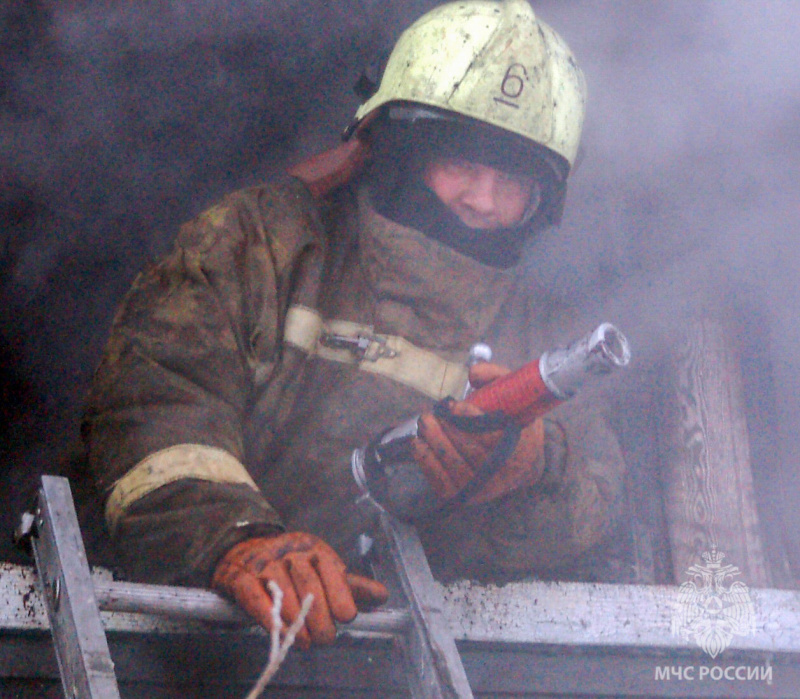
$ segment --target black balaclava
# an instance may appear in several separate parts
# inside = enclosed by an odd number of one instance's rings
[[[370,129],[373,157],[366,177],[373,204],[380,214],[398,223],[415,229],[445,245],[486,265],[503,269],[511,267],[519,261],[525,244],[534,234],[559,220],[564,197],[567,167],[566,162],[523,138],[488,125],[468,119],[437,118],[436,112],[425,111],[429,118],[404,119],[404,109],[390,107]],[[483,230],[467,227],[422,181],[427,164],[438,158],[455,158],[479,163],[507,172],[529,176],[534,174],[541,189],[541,205],[520,224],[506,228]],[[400,112],[401,118],[393,118],[393,111]]]

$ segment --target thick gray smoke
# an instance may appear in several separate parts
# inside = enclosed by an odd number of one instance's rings
[[[630,333],[643,365],[663,358],[658,348],[669,345],[681,321],[707,315],[728,323],[742,358],[749,398],[750,437],[765,536],[775,549],[785,545],[797,571],[799,543],[794,501],[800,492],[798,427],[800,423],[797,345],[800,337],[795,301],[799,291],[800,252],[795,241],[800,201],[796,184],[800,175],[800,69],[792,57],[800,31],[800,8],[792,2],[757,4],[745,2],[587,3],[546,5],[539,14],[565,34],[587,73],[590,97],[585,143],[586,156],[573,182],[564,225],[542,240],[531,270],[539,285],[559,303],[591,317],[609,315]]]
[[[358,102],[349,89],[363,68],[409,21],[437,3],[365,1],[342,3],[248,0],[192,0],[142,4],[108,0],[70,2],[27,0],[0,9],[1,50],[0,125],[3,236],[0,321],[4,370],[3,456],[8,479],[28,484],[36,471],[47,470],[75,437],[81,401],[117,302],[139,268],[167,248],[178,224],[232,188],[258,181],[305,154],[333,145]],[[796,186],[800,178],[800,67],[794,59],[800,34],[800,8],[791,0],[770,3],[673,1],[654,3],[549,0],[535,5],[541,17],[565,36],[587,75],[590,94],[584,156],[572,182],[564,223],[532,245],[528,262],[532,281],[558,316],[615,320],[630,334],[645,372],[682,319],[707,312],[746,317],[745,328],[758,334],[760,384],[767,392],[751,397],[775,454],[787,494],[800,496],[800,409],[798,405],[800,326],[795,313],[800,252],[792,237],[800,209]],[[788,507],[776,501],[773,528],[800,530]],[[789,539],[792,559],[799,561],[800,542]]]

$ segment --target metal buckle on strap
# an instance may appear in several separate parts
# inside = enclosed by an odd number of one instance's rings
[[[346,350],[352,353],[360,360],[365,360],[374,362],[382,358],[392,358],[397,356],[397,352],[388,346],[388,339],[384,336],[377,335],[370,333],[359,333],[355,336],[351,336],[325,332],[320,337],[319,341],[322,346],[332,349]]]

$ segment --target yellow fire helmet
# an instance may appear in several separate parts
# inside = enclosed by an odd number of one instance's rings
[[[567,45],[551,28],[537,18],[527,0],[463,0],[442,5],[422,16],[401,35],[388,60],[378,89],[355,113],[354,131],[380,108],[393,103],[414,103],[453,113],[495,126],[523,137],[558,154],[572,167],[577,155],[585,111],[586,90],[584,77]]]

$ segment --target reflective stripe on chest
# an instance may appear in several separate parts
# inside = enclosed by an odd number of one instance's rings
[[[316,310],[300,305],[293,305],[288,309],[284,330],[284,342],[294,346],[309,355],[335,362],[357,366],[360,370],[382,376],[409,387],[435,400],[439,400],[448,396],[458,396],[463,392],[468,376],[466,362],[457,362],[445,360],[433,352],[419,347],[401,337],[374,333],[373,327],[348,321],[336,320],[325,320]]]

